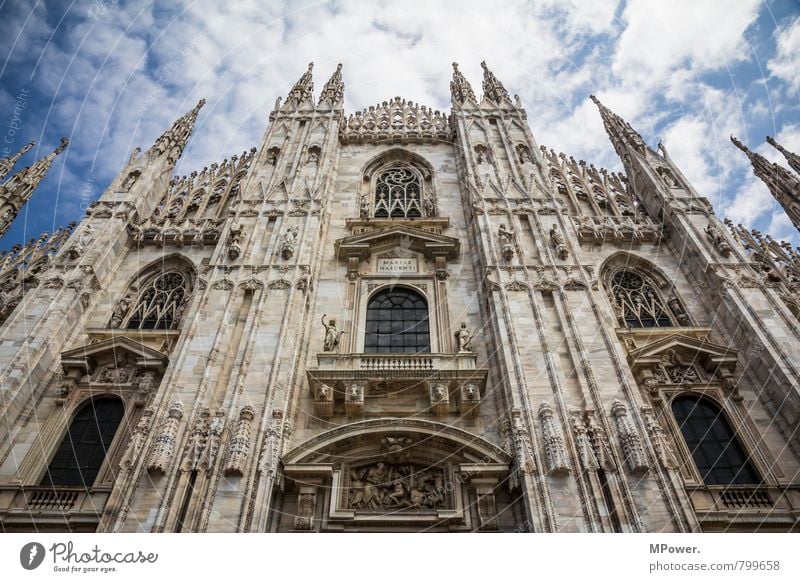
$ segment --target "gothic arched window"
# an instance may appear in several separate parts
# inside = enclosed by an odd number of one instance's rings
[[[141,288],[137,301],[131,310],[125,326],[129,329],[143,329],[166,330],[175,329],[179,322],[182,309],[185,301],[189,295],[186,276],[178,271],[167,271],[150,278]]]
[[[375,189],[374,214],[375,218],[422,218],[421,197],[421,182],[418,173],[409,167],[401,166],[393,166],[382,171],[377,178]]]
[[[46,486],[74,486],[91,487],[101,468],[124,415],[124,406],[118,398],[97,398],[88,401],[77,413],[73,419],[68,431],[52,459],[40,485]]]
[[[705,485],[753,485],[761,482],[721,409],[707,399],[694,396],[680,396],[672,402],[672,411]]]
[[[673,325],[669,309],[664,303],[652,282],[638,273],[631,271],[623,270],[615,273],[611,278],[611,297],[625,325],[632,328],[651,327],[668,327]]]
[[[369,300],[367,307],[365,344],[364,351],[368,353],[430,353],[430,339],[427,301],[420,294],[405,288],[395,288],[379,292]]]

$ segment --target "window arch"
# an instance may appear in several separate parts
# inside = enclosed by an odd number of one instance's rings
[[[710,485],[753,485],[761,482],[746,453],[736,437],[722,410],[715,404],[706,398],[696,396],[684,395],[674,399],[672,403],[672,411],[688,448],[705,484]]]
[[[106,397],[92,399],[83,405],[74,417],[66,434],[51,461],[41,483],[45,486],[74,486],[91,487],[100,471],[124,415],[124,405],[118,398]]]
[[[127,317],[124,327],[131,329],[141,329],[166,330],[175,329],[179,323],[182,310],[191,293],[187,276],[179,270],[173,269],[160,272],[146,280],[140,290],[137,298]]]
[[[429,315],[427,302],[423,296],[409,288],[399,287],[386,289],[378,292],[370,299],[367,305],[364,352],[369,353],[430,353]]]
[[[619,270],[610,277],[610,294],[622,321],[628,327],[634,328],[653,327],[669,327],[674,325],[670,313],[669,309],[660,296],[654,283],[647,277],[639,273],[629,270]]]
[[[420,177],[418,173],[410,167],[401,165],[395,165],[382,170],[377,178],[375,186],[374,213],[375,218],[422,218],[421,194],[422,190]]]

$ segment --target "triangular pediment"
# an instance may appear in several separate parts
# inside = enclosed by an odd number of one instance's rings
[[[139,367],[154,369],[161,371],[165,369],[168,362],[167,356],[158,351],[148,347],[126,336],[117,336],[108,339],[62,352],[61,357],[61,362],[66,372],[69,368],[79,368],[88,372],[94,369],[99,363],[108,360],[117,360],[123,358],[133,362]]]
[[[342,259],[355,256],[364,259],[369,257],[374,252],[378,250],[382,251],[395,246],[421,253],[427,258],[431,258],[436,255],[444,255],[449,259],[457,256],[460,249],[460,243],[458,239],[433,233],[407,225],[395,225],[339,239],[335,242],[336,255]]]
[[[628,360],[632,367],[646,366],[656,364],[672,353],[680,354],[687,360],[701,363],[707,370],[711,371],[722,364],[730,366],[736,365],[738,350],[683,334],[675,333],[663,337],[640,348],[631,351],[628,355]]]

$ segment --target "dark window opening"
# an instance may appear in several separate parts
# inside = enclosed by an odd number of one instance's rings
[[[81,408],[74,418],[68,431],[52,459],[41,484],[47,486],[88,487],[92,486],[101,468],[114,437],[124,415],[124,408],[122,402],[115,398],[92,399]]]
[[[430,353],[430,343],[428,309],[427,303],[421,295],[408,289],[398,288],[378,292],[369,302],[367,308],[365,344],[364,352],[369,353]]]
[[[673,401],[672,407],[673,413],[705,485],[753,485],[761,482],[746,453],[738,441],[722,410],[706,399],[692,396],[681,396]]]

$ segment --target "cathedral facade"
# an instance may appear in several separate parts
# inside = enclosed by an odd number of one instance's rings
[[[344,113],[341,65],[315,98],[311,66],[273,110],[261,145],[184,177],[172,175],[204,102],[179,119],[146,152],[137,151],[80,223],[15,249],[1,258],[0,390],[0,532],[337,532],[370,531],[631,532],[792,531],[800,528],[800,393],[800,255],[788,245],[719,219],[661,146],[652,150],[632,127],[593,97],[625,173],[610,173],[538,145],[523,108],[485,65],[480,99],[454,63],[449,115],[398,97],[356,113]]]

